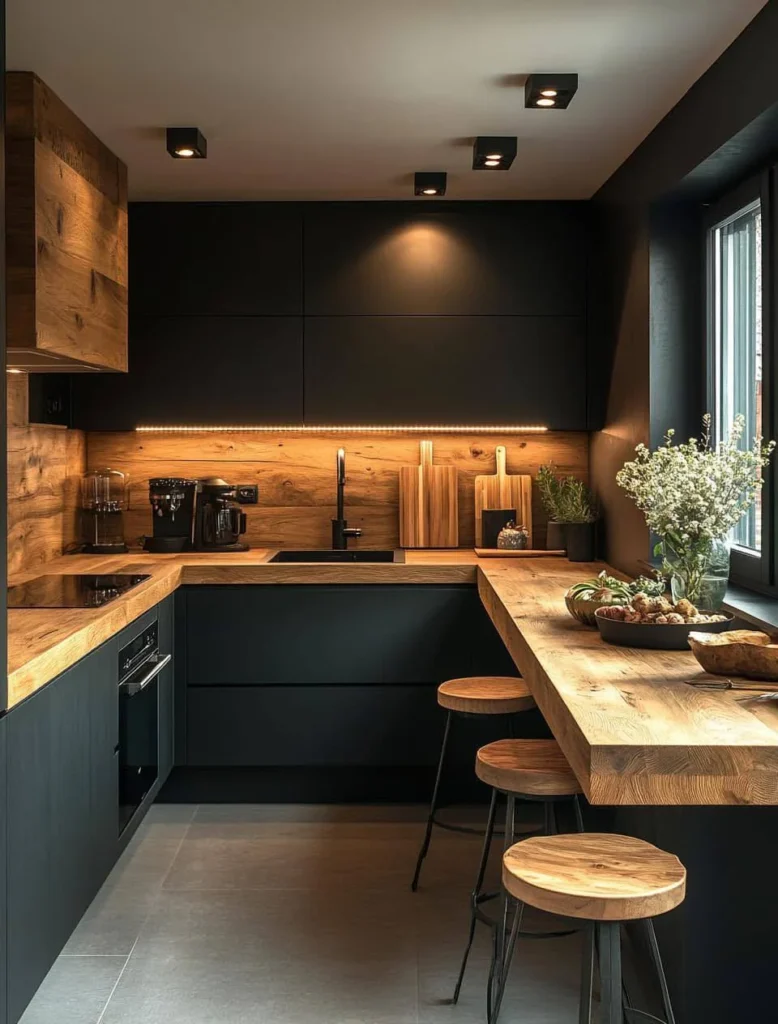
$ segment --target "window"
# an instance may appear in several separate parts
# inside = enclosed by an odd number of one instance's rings
[[[742,446],[751,447],[756,436],[774,437],[769,414],[769,387],[765,368],[771,364],[769,328],[764,319],[763,282],[767,281],[768,218],[761,179],[744,186],[711,208],[707,223],[706,251],[707,265],[708,407],[712,415],[713,441],[719,440],[727,434],[736,415],[746,418]],[[766,485],[751,510],[732,531],[732,578],[742,584],[766,585],[773,582],[770,494]]]

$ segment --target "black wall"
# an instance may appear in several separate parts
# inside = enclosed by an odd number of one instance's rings
[[[130,374],[73,377],[73,425],[91,429],[129,429],[141,424],[436,423],[539,423],[560,429],[587,429],[586,362],[586,204],[561,202],[423,203],[137,203],[130,206]]]

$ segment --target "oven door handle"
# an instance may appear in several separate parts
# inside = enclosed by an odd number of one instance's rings
[[[168,654],[159,660],[155,660],[155,664],[143,678],[137,681],[131,680],[121,684],[121,689],[125,692],[127,696],[134,696],[143,691],[161,672],[172,660],[172,655]]]

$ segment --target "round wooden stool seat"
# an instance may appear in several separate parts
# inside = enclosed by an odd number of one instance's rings
[[[483,746],[477,751],[475,771],[478,778],[489,786],[511,793],[542,797],[574,796],[583,792],[570,766],[556,741],[549,739],[502,739]]]
[[[677,857],[639,839],[613,834],[583,833],[529,838],[514,845],[505,854],[503,860],[503,884],[510,894],[529,905],[558,915],[596,921],[622,921],[655,917],[677,907],[685,898],[686,870]]]
[[[477,676],[448,680],[438,687],[438,705],[452,711],[485,715],[503,715],[535,708],[535,703],[527,685],[522,678],[492,676]]]

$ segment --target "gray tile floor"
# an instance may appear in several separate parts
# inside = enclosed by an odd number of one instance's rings
[[[23,1018],[23,1024],[403,1024],[473,1024],[485,1021],[485,983],[489,951],[488,930],[480,927],[460,1002],[454,1007],[450,1001],[467,927],[469,895],[481,845],[478,837],[436,831],[417,894],[408,890],[421,832],[422,809],[236,805],[155,806],[75,931]],[[577,1020],[578,938],[523,942],[513,969],[500,1024],[572,1024]],[[489,869],[496,880],[498,856]]]

